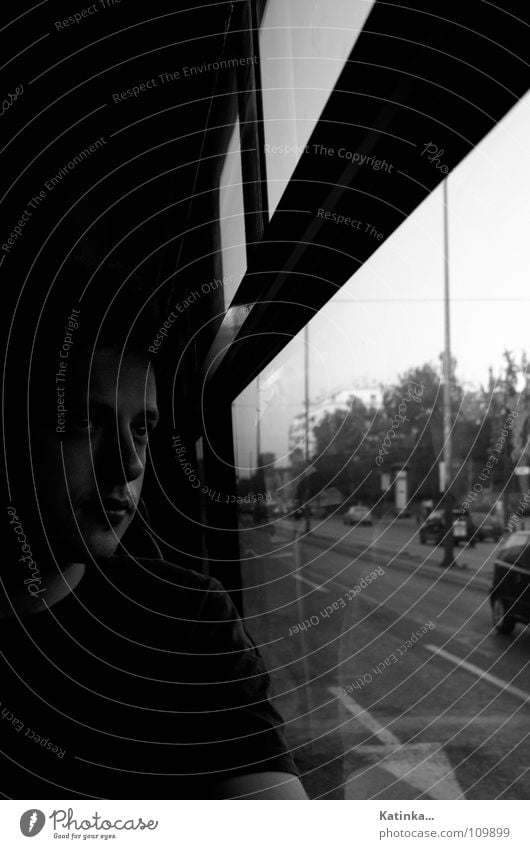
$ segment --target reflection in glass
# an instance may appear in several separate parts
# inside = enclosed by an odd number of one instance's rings
[[[220,234],[223,269],[223,279],[224,305],[227,310],[245,273],[247,265],[245,231],[243,185],[240,140],[240,122],[236,119],[220,177],[219,196]]]
[[[477,530],[474,539],[456,535],[455,555],[462,575],[443,576],[439,545],[421,532],[440,505],[439,462],[444,454],[440,355],[443,349],[443,211],[441,191],[435,191],[310,322],[308,331],[309,425],[306,430],[304,404],[305,362],[304,333],[297,335],[234,402],[233,415],[237,467],[244,610],[247,627],[271,668],[278,707],[287,720],[287,734],[310,796],[335,798],[461,798],[527,798],[527,780],[503,773],[504,752],[517,746],[517,757],[528,757],[520,737],[496,730],[514,708],[498,691],[476,697],[468,675],[447,676],[452,665],[435,655],[442,644],[453,657],[464,658],[472,649],[476,664],[507,664],[520,677],[528,654],[491,636],[488,590],[499,540],[530,522],[530,482],[523,472],[530,464],[530,388],[528,379],[527,278],[529,243],[525,236],[530,177],[521,166],[521,152],[530,142],[530,97],[525,98],[450,177],[451,306],[454,331],[452,381],[454,484],[458,502]],[[311,534],[305,534],[304,510],[311,510]]]
[[[268,0],[260,31],[260,50],[269,208],[272,215],[320,116],[327,100],[355,43],[373,5],[371,0],[335,0],[331,4],[325,0]]]

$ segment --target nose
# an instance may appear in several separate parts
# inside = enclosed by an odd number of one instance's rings
[[[120,450],[122,467],[124,472],[126,481],[130,482],[135,480],[143,473],[145,464],[143,459],[138,455],[135,443],[129,431],[127,436],[120,441]]]
[[[138,454],[133,437],[128,427],[122,426],[118,427],[115,422],[113,434],[108,436],[104,449],[101,453],[100,473],[113,484],[124,481],[129,483],[140,477],[144,470],[145,464],[145,457]]]

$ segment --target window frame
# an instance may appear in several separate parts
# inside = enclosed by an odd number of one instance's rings
[[[259,92],[260,74],[255,68],[238,90],[241,130],[256,145],[257,157],[245,157],[242,180],[250,182],[245,195],[248,268],[232,304],[217,332],[204,364],[205,406],[209,417],[220,416],[223,423],[224,457],[234,453],[230,411],[234,399],[250,384],[356,271],[504,116],[513,103],[487,79],[486,64],[498,74],[499,56],[486,56],[481,81],[474,80],[478,91],[477,101],[487,103],[490,122],[479,120],[473,110],[462,109],[456,122],[446,120],[455,103],[441,94],[451,58],[441,47],[454,42],[455,32],[453,21],[443,21],[425,37],[423,13],[413,9],[409,15],[400,16],[392,4],[376,2],[312,133],[311,144],[328,144],[333,125],[343,124],[345,105],[356,91],[359,62],[365,65],[367,56],[373,60],[373,79],[369,84],[382,93],[358,103],[359,113],[352,125],[362,146],[373,156],[384,158],[388,147],[399,151],[392,140],[413,136],[420,138],[436,131],[439,146],[445,148],[447,173],[426,166],[421,182],[409,186],[404,204],[398,192],[387,199],[385,239],[367,247],[363,254],[346,250],[338,226],[331,230],[326,221],[299,217],[310,191],[331,214],[354,197],[362,206],[368,193],[359,173],[334,160],[325,163],[325,179],[314,181],[314,160],[304,152],[272,218],[266,221],[266,165],[264,159],[263,109]],[[250,0],[237,23],[251,40],[253,53],[259,57],[259,26],[266,0]],[[320,287],[309,288],[303,284],[312,276],[314,247],[334,252],[334,266],[328,276],[319,279]],[[521,74],[506,61],[505,73],[516,99],[524,94],[527,86]],[[417,168],[416,152],[406,151],[403,167]],[[394,62],[401,72],[387,78],[377,68],[389,68]],[[404,52],[399,41],[421,45],[414,51]],[[390,207],[399,203],[401,216],[392,215]],[[460,10],[464,23],[473,10]],[[384,38],[385,32],[392,32],[392,42]],[[373,40],[374,32],[381,36],[380,42]],[[235,509],[230,521],[238,522]],[[235,474],[231,481],[235,493]]]

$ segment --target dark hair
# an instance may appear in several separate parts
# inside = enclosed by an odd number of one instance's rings
[[[145,281],[122,264],[107,262],[100,267],[85,257],[73,257],[59,273],[41,269],[35,277],[32,294],[27,296],[23,317],[18,315],[10,341],[6,385],[6,401],[11,422],[15,406],[19,414],[24,413],[29,402],[30,419],[44,415],[56,392],[56,378],[62,368],[70,376],[89,360],[96,349],[110,349],[121,357],[132,353],[160,368],[162,357],[151,357],[149,349],[167,313],[168,293],[163,298],[157,293],[154,285]]]
[[[99,268],[84,258],[76,258],[61,271],[54,283],[44,308],[37,333],[37,341],[47,349],[59,352],[69,330],[73,331],[70,345],[74,358],[80,349],[92,351],[98,348],[109,348],[119,353],[133,350],[149,358],[148,350],[165,316],[164,305],[152,286],[145,283],[138,274],[117,263],[106,263]],[[77,313],[77,327],[68,327],[68,319],[74,309]]]

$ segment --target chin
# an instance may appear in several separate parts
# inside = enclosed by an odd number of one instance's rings
[[[75,538],[71,539],[71,545],[63,542],[61,559],[70,562],[77,562],[86,563],[92,559],[97,560],[111,558],[115,553],[119,545],[121,533],[118,535],[114,533],[80,529],[82,534],[76,534]]]
[[[88,554],[95,559],[109,559],[115,554],[122,538],[130,523],[130,518],[128,517],[113,528],[105,523],[80,522],[79,527],[80,534],[83,540],[83,557],[85,560]]]
[[[107,559],[112,557],[115,553],[120,542],[120,537],[114,534],[99,534],[89,535],[85,538],[84,557],[87,552],[95,559]]]
[[[52,549],[57,560],[61,563],[86,563],[92,559],[109,559],[116,553],[121,539],[130,523],[125,521],[113,529],[95,523],[84,521],[84,516],[77,516],[75,522],[63,521],[61,527],[56,520],[49,522],[47,528],[49,537],[52,542]]]

